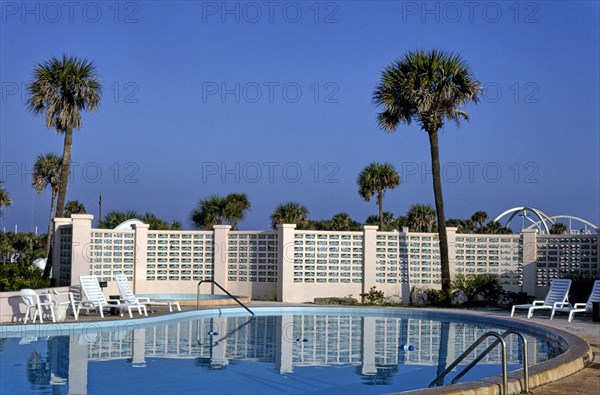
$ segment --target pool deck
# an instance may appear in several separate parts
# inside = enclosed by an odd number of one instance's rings
[[[582,369],[568,376],[547,384],[540,385],[532,389],[530,393],[537,394],[552,395],[556,394],[583,395],[600,393],[600,323],[594,323],[590,316],[582,315],[576,316],[572,322],[568,322],[566,315],[560,315],[553,320],[549,320],[549,313],[539,311],[532,319],[527,319],[524,313],[519,312],[512,319],[508,311],[473,310],[461,309],[432,309],[428,308],[424,310],[472,315],[507,319],[530,323],[565,332],[584,340],[590,348],[579,346],[577,352],[581,355],[586,353],[591,354],[591,361]],[[484,392],[479,389],[465,388],[452,392],[448,391],[451,387],[421,390],[411,392],[411,394],[446,394],[450,393],[463,394],[473,394],[490,393],[489,390]],[[311,304],[298,304],[254,301],[248,307],[316,307]],[[81,315],[78,322],[90,322],[103,320],[96,315]],[[148,316],[154,316],[170,314],[166,308],[159,308]],[[130,319],[125,313],[123,317],[106,315],[104,320],[113,320]],[[182,306],[182,311],[195,310],[195,306]],[[66,322],[75,322],[72,316],[68,316]],[[133,319],[140,317],[136,312]],[[226,307],[238,307],[236,304]],[[333,305],[328,305],[328,307],[340,307]],[[199,309],[207,309],[211,307],[202,307]],[[573,371],[573,365],[568,368]],[[559,365],[558,370],[562,370]],[[536,384],[532,381],[532,386]]]

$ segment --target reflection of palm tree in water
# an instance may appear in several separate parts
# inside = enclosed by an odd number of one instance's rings
[[[31,384],[38,385],[48,385],[50,382],[51,373],[48,362],[43,360],[41,356],[37,351],[33,351],[28,359],[27,366],[27,374],[28,380]]]
[[[449,332],[450,324],[449,322],[441,322],[440,335],[440,339],[438,355],[438,365],[436,375],[437,378],[445,370],[447,366],[448,350]],[[443,386],[443,380],[439,385]]]

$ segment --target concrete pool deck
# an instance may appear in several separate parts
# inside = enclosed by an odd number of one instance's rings
[[[538,370],[539,365],[530,371],[530,378],[531,393],[538,394],[566,394],[573,395],[594,394],[600,392],[600,323],[593,323],[591,317],[583,315],[576,316],[572,322],[567,322],[567,317],[562,315],[549,320],[549,313],[542,312],[528,320],[523,313],[511,318],[508,311],[473,310],[461,309],[442,309],[424,308],[423,310],[445,313],[452,313],[463,314],[475,317],[480,316],[512,320],[524,323],[537,325],[551,331],[557,332],[566,337],[572,346],[568,352],[552,360],[544,362],[543,371]],[[475,394],[500,393],[498,384],[501,380],[497,377],[490,380],[481,380],[439,388],[413,391],[409,394]],[[298,304],[254,301],[248,307],[318,307],[311,304]],[[104,320],[100,319],[97,315],[81,315],[79,322],[88,322],[130,319],[125,313],[123,317],[107,315]],[[509,383],[510,393],[519,393],[521,386],[519,382],[523,375],[519,372],[509,373]],[[169,315],[168,310],[160,308],[149,316]],[[195,306],[182,306],[182,311],[195,310]],[[77,322],[69,315],[64,323],[72,323]],[[236,304],[222,307],[240,307]],[[211,308],[207,306],[199,308],[202,310]],[[135,312],[134,319],[141,317]],[[329,305],[324,307],[342,307]],[[539,384],[551,381],[547,384]]]

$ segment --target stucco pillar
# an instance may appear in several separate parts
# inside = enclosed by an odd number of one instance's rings
[[[71,261],[71,256],[69,255],[68,259],[64,261],[61,258],[61,232],[71,227],[71,218],[54,218],[54,236],[52,240],[52,259],[51,278],[54,279],[57,286],[70,285],[70,278],[66,279],[60,277],[61,269],[70,271]]]
[[[132,290],[134,293],[139,292],[137,285],[146,282],[147,264],[147,245],[149,226],[148,224],[133,224],[132,226],[135,232],[134,239],[134,266],[132,280]]]
[[[91,242],[91,234],[93,215],[87,214],[74,214],[71,216],[72,224],[72,246],[71,269],[71,285],[77,285],[80,283],[79,276],[84,275],[89,275],[91,258],[90,252]]]
[[[456,237],[457,227],[447,227],[446,229],[448,244],[448,248],[449,268],[451,279],[456,275]]]
[[[537,273],[537,246],[536,241],[537,231],[534,229],[523,229],[521,234],[522,242],[522,254],[523,276],[523,280],[522,291],[530,295],[536,295]]]
[[[363,225],[363,282],[362,293],[368,293],[371,287],[376,286],[376,263],[377,241],[377,234],[378,226],[374,225]]]
[[[228,246],[228,234],[231,228],[231,225],[213,225],[214,235],[214,269],[213,279],[224,288],[227,289],[227,278]],[[213,285],[213,293],[220,294],[224,293],[217,287]]]
[[[278,269],[277,298],[278,301],[285,302],[292,300],[293,296],[294,280],[293,274],[294,258],[294,237],[296,224],[277,224],[278,238],[278,259],[277,257]]]

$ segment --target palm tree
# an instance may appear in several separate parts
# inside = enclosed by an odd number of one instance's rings
[[[383,206],[383,198],[386,190],[396,188],[400,183],[400,176],[392,165],[388,163],[378,164],[380,163],[371,163],[361,171],[358,177],[359,193],[367,203],[376,192],[377,194],[377,202],[379,209],[379,220],[380,230],[384,231]]]
[[[352,219],[349,214],[345,213],[339,213],[334,215],[328,223],[328,230],[337,231],[356,231],[360,230],[360,223]]]
[[[477,103],[481,92],[481,85],[474,77],[466,63],[458,54],[448,53],[438,50],[415,50],[407,53],[393,64],[389,66],[382,72],[380,82],[373,95],[373,102],[384,109],[378,116],[378,123],[385,131],[394,132],[400,123],[409,124],[415,120],[428,135],[432,165],[433,185],[439,232],[442,284],[442,288],[447,291],[451,288],[451,281],[441,179],[438,137],[438,131],[443,127],[445,119],[452,120],[458,124],[461,118],[468,120],[468,114],[460,107],[470,102]]]
[[[51,247],[53,228],[53,222],[55,211],[56,198],[59,190],[60,181],[61,165],[62,160],[59,156],[53,153],[46,153],[48,154],[38,156],[34,165],[32,185],[40,195],[47,186],[50,186],[51,194],[51,200],[49,217],[48,230],[46,241],[45,255],[46,263],[44,271],[44,278],[49,277],[52,264],[51,260],[49,259]]]
[[[34,79],[28,86],[29,97],[27,103],[29,109],[36,115],[44,113],[46,127],[55,129],[57,133],[64,134],[64,149],[63,153],[56,216],[63,218],[71,159],[73,129],[79,130],[82,124],[81,111],[85,110],[94,111],[99,107],[101,94],[101,86],[93,63],[64,55],[59,59],[54,57],[34,67]]]
[[[231,225],[233,230],[237,230],[238,223],[244,219],[246,212],[252,208],[252,206],[246,194],[232,193],[225,197],[224,217]]]
[[[69,218],[73,214],[86,214],[86,211],[87,212],[85,207],[82,203],[77,200],[73,200],[66,203],[65,207],[65,211],[64,215]]]
[[[478,232],[482,233],[485,224],[488,218],[488,216],[487,212],[483,211],[477,211],[471,216],[471,220],[475,222],[477,224]]]
[[[251,204],[246,194],[233,193],[224,197],[213,195],[201,200],[196,207],[191,213],[190,218],[195,227],[199,229],[212,229],[214,225],[227,223],[231,225],[233,230],[237,229],[237,225],[244,217],[247,211],[251,209]]]
[[[485,233],[490,234],[509,234],[513,233],[511,229],[501,225],[499,222],[495,221],[491,220],[493,221],[488,222],[482,231]]]
[[[9,195],[7,190],[2,187],[1,186],[2,182],[0,180],[0,218],[2,215],[2,209],[5,208],[9,207],[12,203],[12,201]]]
[[[407,214],[407,220],[410,231],[415,232],[433,232],[435,227],[435,219],[436,217],[434,209],[429,205],[416,204],[412,205]]]
[[[382,217],[383,221],[383,229],[381,226],[381,219],[379,215],[371,215],[365,220],[365,224],[370,225],[380,225],[380,230],[385,231],[389,231],[397,227],[397,220],[393,213],[388,212],[384,212]]]
[[[296,224],[301,229],[307,227],[309,222],[308,217],[309,213],[307,208],[295,202],[286,202],[288,203],[283,203],[276,207],[276,208],[271,216],[271,227],[276,230],[277,224]]]
[[[568,233],[568,228],[565,224],[557,222],[553,224],[550,230],[550,234],[556,234],[554,235],[564,234]]]

